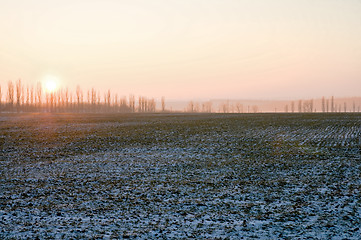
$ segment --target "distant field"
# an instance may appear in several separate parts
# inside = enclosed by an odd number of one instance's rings
[[[121,115],[73,114],[4,114],[0,115],[0,239],[50,238],[63,239],[76,238],[87,239],[91,238],[172,239],[184,238],[207,239],[292,239],[296,238],[341,239],[361,239],[361,114],[201,114],[197,115],[167,114],[125,114]]]

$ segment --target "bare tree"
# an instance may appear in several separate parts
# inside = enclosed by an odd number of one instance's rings
[[[334,96],[332,96],[331,99],[331,112],[334,112],[338,109],[336,108],[335,110],[334,101]]]
[[[9,81],[8,84],[8,91],[7,96],[8,100],[7,101],[9,105],[10,110],[12,110],[14,102],[14,85],[12,81]]]
[[[81,111],[84,111],[84,98],[83,91],[81,91],[80,94],[80,99],[81,107]]]
[[[329,99],[327,99],[326,102],[326,111],[328,114],[329,110]]]
[[[135,112],[135,96],[134,95],[130,95],[129,98],[129,106],[131,110],[131,112]]]
[[[39,111],[42,104],[42,87],[40,82],[38,82],[36,88],[36,94],[37,102],[39,107]]]
[[[30,104],[30,90],[28,85],[26,88],[26,108],[28,108]]]
[[[111,96],[111,92],[109,89],[107,92],[107,104],[109,111],[110,109]]]
[[[112,111],[118,112],[119,108],[118,103],[118,94],[116,94],[114,95],[113,108],[114,110]]]
[[[306,100],[308,101],[304,101],[303,106],[303,112],[307,113],[308,112],[312,112],[312,101],[310,100]]]
[[[2,105],[2,93],[1,84],[0,86],[0,111],[1,113]]]
[[[49,102],[50,100],[50,111],[53,112],[55,111],[55,98],[56,100],[55,92],[51,92],[49,95],[50,98]]]
[[[76,88],[76,97],[78,110],[79,112],[81,108],[80,105],[81,98],[82,92],[80,86],[78,85]]]
[[[69,89],[67,88],[66,87],[64,95],[65,99],[65,108],[68,109],[69,105],[69,96],[70,98],[69,93]],[[66,111],[68,111],[67,109]]]
[[[259,109],[260,108],[256,105],[253,105],[252,108],[253,113],[258,113]]]
[[[16,106],[18,113],[20,110],[20,109],[22,89],[21,79],[19,79],[16,83]]]
[[[136,110],[136,103],[135,96],[133,95],[130,96],[130,100],[129,104],[131,108],[131,110],[134,114]]]
[[[143,110],[142,105],[143,107],[143,100],[141,96],[139,96],[138,101],[138,112],[142,112]]]
[[[227,104],[226,103],[222,103],[222,107],[221,108],[223,113],[227,113],[228,111]]]
[[[124,95],[120,100],[120,111],[123,112],[129,112],[127,111],[134,112],[135,110],[135,98],[133,97],[129,97],[129,107],[128,109],[127,103],[127,99]]]
[[[194,105],[193,101],[190,101],[188,104],[187,111],[193,113],[194,111]]]
[[[291,104],[291,111],[293,114],[295,109],[294,102],[294,101],[292,101]]]
[[[220,109],[221,107],[221,111],[224,113],[229,113],[230,109],[229,99],[228,101],[227,99],[227,101],[222,103]]]
[[[236,105],[237,113],[243,113],[243,105],[239,102],[237,102]]]
[[[299,100],[298,103],[298,112],[301,113],[302,111],[302,100]]]
[[[94,111],[100,111],[101,109],[101,95],[99,90],[98,93],[95,98],[96,102],[96,110]]]
[[[49,107],[50,101],[49,93],[46,92],[45,94],[46,106],[46,111],[49,111]]]
[[[195,102],[194,105],[194,112],[199,112],[200,110],[200,104],[197,102]]]
[[[69,95],[69,100],[70,98],[69,108],[71,109],[67,110],[72,112],[73,110],[73,94],[70,90]]]
[[[30,89],[30,105],[33,106],[34,102],[34,89],[33,84]]]
[[[165,98],[164,95],[161,99],[161,102],[162,112],[166,111],[165,110]]]
[[[96,99],[96,92],[94,88],[92,88],[91,91],[91,103],[93,111],[95,111]]]
[[[148,111],[151,112],[155,112],[156,108],[156,103],[154,98],[153,98],[149,100],[148,103]]]
[[[23,85],[21,88],[21,106],[24,106],[25,104],[25,89]]]
[[[65,111],[65,91],[64,93],[63,89],[59,89],[58,92],[57,96],[58,100],[57,98],[58,106],[59,108],[63,108]]]
[[[203,112],[211,113],[212,111],[212,102],[211,101],[207,101],[209,102],[205,102],[203,105],[203,109],[204,107]]]
[[[323,95],[322,100],[322,111],[324,114],[325,110],[325,98]]]

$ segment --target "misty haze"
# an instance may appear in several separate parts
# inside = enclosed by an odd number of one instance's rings
[[[305,1],[275,0],[146,1],[80,0],[48,1],[0,0],[0,239],[361,239],[361,23],[360,18],[361,2],[357,0],[340,1],[336,0]]]

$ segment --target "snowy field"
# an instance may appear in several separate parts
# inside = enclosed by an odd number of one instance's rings
[[[360,152],[361,114],[308,114],[180,115],[156,114],[152,115],[40,114],[0,114],[0,239],[232,239],[361,239],[361,157]]]

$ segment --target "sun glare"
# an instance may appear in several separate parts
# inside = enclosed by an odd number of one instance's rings
[[[56,91],[58,87],[58,78],[54,76],[48,76],[44,78],[44,83],[45,91],[49,93],[52,93]]]

